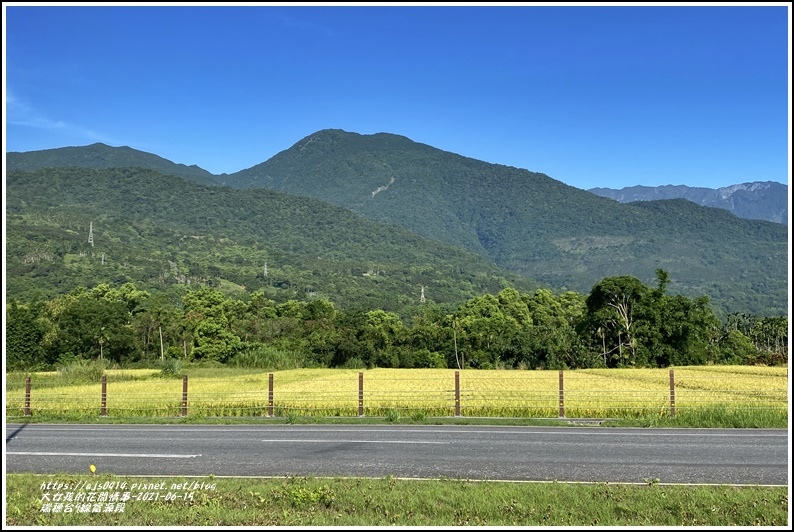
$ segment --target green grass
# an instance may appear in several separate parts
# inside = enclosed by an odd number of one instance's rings
[[[680,486],[659,484],[654,478],[641,485],[486,482],[454,479],[422,480],[294,477],[280,478],[187,478],[183,477],[153,478],[76,475],[7,474],[6,526],[536,526],[785,526],[788,522],[788,495],[786,487],[743,486]],[[103,490],[121,495],[126,491],[133,497],[141,490],[131,488],[132,484],[164,484],[163,488],[143,491],[157,494],[159,500],[127,500],[123,511],[101,512],[42,512],[43,484],[50,482],[74,483],[81,480],[127,484],[127,488]],[[193,481],[204,484],[205,488],[188,491],[172,489],[173,485]],[[172,500],[173,495],[183,495],[180,499]]]

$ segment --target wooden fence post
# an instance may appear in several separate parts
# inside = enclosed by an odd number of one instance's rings
[[[455,371],[455,416],[458,417],[460,416],[460,386],[459,371]]]
[[[359,372],[359,388],[358,411],[358,416],[363,418],[364,414],[364,399],[363,376],[363,372]]]
[[[559,411],[558,415],[561,419],[565,417],[564,401],[564,387],[563,370],[559,370]]]
[[[102,374],[101,379],[101,405],[100,416],[107,416],[107,376]]]
[[[186,373],[183,377],[183,384],[182,403],[181,414],[184,418],[187,416],[188,394],[188,376]]]
[[[268,380],[268,417],[273,417],[273,398],[274,390],[273,386],[274,382],[274,374],[270,372]]]
[[[675,389],[674,374],[674,370],[670,369],[669,373],[670,393],[670,417],[673,418],[675,417]]]
[[[30,402],[31,386],[31,377],[27,375],[25,383],[25,395],[24,416],[31,416]]]

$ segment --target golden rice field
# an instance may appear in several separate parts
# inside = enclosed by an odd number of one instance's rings
[[[717,407],[736,412],[771,412],[783,416],[788,410],[788,373],[785,367],[701,366],[676,368],[670,369],[592,369],[559,371],[415,369],[373,369],[369,370],[305,369],[272,372],[235,369],[188,369],[186,415],[217,416],[283,416],[292,414],[306,416],[385,416],[396,413],[400,416],[436,416],[570,418],[634,418],[663,417]],[[105,408],[108,417],[169,417],[183,415],[183,378],[161,378],[156,370],[106,370]],[[101,384],[59,385],[56,374],[31,374],[29,414],[82,417],[99,415],[102,403]],[[7,375],[6,394],[6,417],[19,417],[25,414],[24,375]],[[269,379],[273,376],[271,403]]]

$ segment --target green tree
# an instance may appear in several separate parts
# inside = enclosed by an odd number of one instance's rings
[[[726,364],[744,364],[754,360],[758,356],[758,351],[752,341],[740,331],[736,330],[729,330],[721,342],[719,350],[719,362]]]
[[[642,310],[643,303],[649,292],[649,288],[632,275],[606,278],[594,285],[586,300],[586,316],[580,324],[578,332],[588,338],[589,342],[595,346],[603,345],[602,355],[608,367],[632,366],[637,364],[637,331],[636,314]]]
[[[335,319],[335,327],[336,333],[333,354],[330,364],[333,367],[342,367],[358,358],[364,365],[370,360],[371,350],[365,339],[365,331],[367,327],[367,313],[360,309],[349,309],[338,312]]]
[[[94,299],[91,295],[74,299],[57,317],[58,333],[54,348],[59,355],[70,353],[80,358],[105,359],[114,362],[128,362],[139,359],[139,351],[136,344],[134,331],[130,326],[130,315],[124,302],[104,299]]]
[[[237,303],[229,302],[224,294],[215,288],[204,287],[199,289],[187,292],[182,298],[184,312],[187,328],[193,341],[192,357],[201,360],[212,360],[224,362],[231,358],[240,346],[242,341],[232,330],[230,323],[230,318],[241,307]]]
[[[241,340],[229,330],[228,321],[224,316],[219,316],[215,317],[209,317],[198,323],[193,332],[194,336],[195,346],[193,350],[193,357],[199,360],[214,360],[222,363],[228,361],[235,353],[241,344]]]
[[[6,325],[5,346],[6,366],[7,370],[23,370],[34,371],[43,369],[47,366],[46,354],[41,344],[45,334],[45,330],[40,320],[40,315],[43,309],[41,303],[36,302],[26,305],[20,304],[13,298],[6,307]]]
[[[387,312],[379,309],[367,312],[363,330],[362,338],[369,350],[369,360],[365,361],[369,366],[388,367],[399,367],[399,351],[398,347],[403,346],[407,336],[407,330],[399,316],[392,312]]]
[[[745,328],[746,334],[754,344],[758,352],[758,362],[773,365],[788,365],[788,320],[786,316],[774,316],[768,317],[754,316],[750,321],[749,325]]]
[[[135,331],[144,358],[154,359],[163,356],[169,347],[178,347],[179,340],[180,311],[165,293],[160,293],[142,302],[142,308],[132,316],[132,326]]]
[[[414,351],[425,350],[430,353],[446,353],[446,356],[442,355],[444,359],[444,367],[457,367],[454,357],[455,340],[452,329],[452,323],[441,306],[430,302],[420,306],[412,318],[412,325],[409,331],[410,337],[409,344]]]
[[[461,350],[465,355],[465,361],[471,367],[486,369],[495,368],[502,364],[504,359],[511,359],[514,355],[511,350],[513,336],[520,330],[518,321],[511,315],[506,316],[503,311],[498,297],[491,294],[486,294],[471,299],[462,305],[456,314],[455,321],[461,334],[458,339]],[[515,303],[514,308],[521,308]]]

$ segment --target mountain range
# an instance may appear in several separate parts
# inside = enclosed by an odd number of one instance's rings
[[[316,261],[348,261],[348,266],[330,266],[339,274],[358,269],[379,254],[381,263],[396,261],[403,255],[403,270],[434,272],[421,278],[406,276],[404,286],[391,285],[389,290],[409,290],[408,284],[434,283],[436,287],[447,286],[451,299],[463,293],[448,288],[463,279],[487,276],[490,281],[469,283],[467,291],[520,282],[586,293],[603,277],[630,275],[652,284],[658,268],[670,272],[668,291],[693,296],[707,295],[718,311],[770,315],[787,313],[788,230],[785,224],[740,218],[724,209],[701,206],[684,198],[623,203],[567,185],[541,173],[476,160],[387,133],[364,135],[333,129],[313,133],[258,165],[230,174],[214,175],[194,166],[178,165],[154,155],[127,148],[98,145],[6,154],[8,191],[7,216],[12,212],[15,230],[27,227],[27,240],[7,249],[7,260],[40,237],[35,232],[43,221],[51,225],[67,209],[75,224],[87,224],[87,214],[114,218],[114,226],[147,227],[149,237],[169,231],[172,242],[190,243],[192,235],[212,235],[258,246],[277,245],[269,251],[302,256],[301,284],[318,286],[306,257]],[[271,202],[301,213],[299,218],[284,213],[254,223]],[[151,185],[169,176],[177,176],[185,186],[170,180],[165,204]],[[221,252],[215,252],[220,265],[202,270],[205,277],[232,272]],[[59,195],[45,202],[38,197],[58,174]],[[106,185],[91,187],[92,180],[102,183],[117,181],[132,193],[118,196]],[[191,197],[190,210],[173,211],[184,195]],[[148,189],[133,185],[143,175],[150,184]],[[244,284],[249,290],[256,283],[250,274]],[[346,247],[334,246],[334,237],[349,243]],[[108,170],[76,171],[99,166]],[[336,228],[334,219],[349,220]],[[390,245],[389,252],[377,252],[384,245]],[[247,257],[236,257],[237,263],[246,263]],[[393,282],[386,273],[379,280]],[[420,256],[411,247],[426,250]],[[71,188],[79,180],[80,192]],[[109,169],[138,168],[122,172]],[[170,218],[158,213],[170,210]]]
[[[592,188],[587,190],[598,195],[616,200],[623,203],[682,198],[704,206],[726,209],[741,218],[763,220],[784,224],[788,224],[788,186],[777,182],[767,181],[743,183],[720,188],[690,187],[683,185],[669,185],[653,187],[645,186],[633,186],[620,189],[602,188]]]

